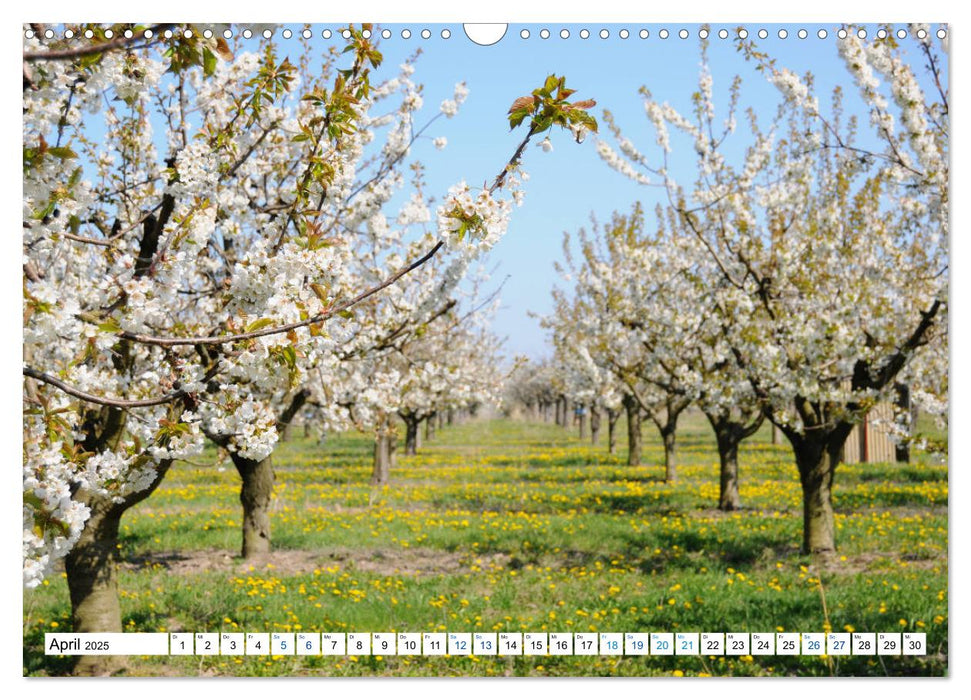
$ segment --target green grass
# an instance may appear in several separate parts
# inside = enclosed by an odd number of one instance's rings
[[[598,447],[580,443],[573,434],[553,425],[494,420],[447,427],[415,457],[401,457],[389,487],[369,486],[371,439],[360,435],[331,436],[322,447],[313,439],[296,439],[279,447],[274,457],[278,485],[272,513],[274,554],[250,565],[235,558],[240,542],[238,479],[229,461],[216,467],[216,452],[208,452],[195,464],[177,464],[156,494],[126,515],[122,529],[121,603],[125,628],[132,631],[778,631],[925,631],[930,652],[924,657],[526,657],[522,658],[350,657],[161,657],[128,659],[130,675],[672,675],[942,675],[947,673],[947,469],[921,454],[913,465],[841,465],[836,476],[835,501],[839,557],[825,566],[797,553],[801,538],[801,491],[788,447],[771,445],[767,426],[744,445],[740,455],[742,511],[726,515],[716,510],[718,465],[713,438],[703,418],[690,413],[679,431],[679,478],[665,484],[661,444],[654,431],[645,425],[644,467],[627,467],[620,431],[618,456],[607,455],[605,428]],[[50,675],[68,672],[69,661],[41,654],[44,631],[70,631],[70,611],[64,576],[58,572],[43,586],[24,595],[24,674]]]

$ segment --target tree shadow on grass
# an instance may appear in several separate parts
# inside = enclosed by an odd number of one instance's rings
[[[25,634],[23,638],[23,676],[66,676],[71,674],[76,657],[68,656],[46,655],[44,646],[45,640],[45,630],[39,627],[35,627]]]

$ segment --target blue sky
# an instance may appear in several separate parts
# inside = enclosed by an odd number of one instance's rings
[[[461,178],[474,185],[490,181],[521,139],[523,131],[511,133],[504,115],[514,98],[530,93],[550,73],[567,76],[567,85],[578,90],[573,99],[597,99],[596,116],[608,108],[633,141],[650,155],[657,155],[638,89],[645,85],[655,97],[690,115],[690,96],[697,88],[700,52],[696,25],[667,25],[671,34],[664,40],[658,34],[666,25],[634,24],[511,24],[502,40],[491,46],[478,46],[468,39],[460,24],[380,25],[392,31],[392,37],[379,43],[386,62],[381,71],[392,70],[419,47],[422,51],[412,80],[425,85],[425,113],[432,116],[443,98],[451,97],[454,83],[465,80],[471,93],[456,119],[438,120],[427,133],[448,138],[448,148],[437,153],[428,139],[416,146],[414,154],[426,164],[429,192],[443,193]],[[562,234],[588,224],[591,213],[603,222],[616,210],[627,211],[635,201],[642,201],[648,213],[665,196],[663,190],[636,185],[606,167],[596,154],[592,138],[577,146],[565,132],[551,134],[555,149],[550,154],[530,146],[523,163],[530,176],[524,206],[516,210],[508,233],[490,254],[489,269],[496,268],[495,281],[505,280],[503,303],[493,325],[498,335],[507,337],[506,355],[525,354],[538,358],[548,353],[542,329],[529,312],[544,314],[551,310],[550,290],[558,279],[553,266],[561,257]],[[858,113],[865,128],[867,120],[848,74],[836,52],[836,25],[791,24],[746,24],[751,35],[764,27],[770,35],[758,45],[795,73],[813,72],[822,105],[835,85],[844,86],[846,113]],[[714,78],[716,101],[726,109],[728,89],[736,73],[743,79],[741,108],[751,106],[767,120],[774,112],[780,96],[737,51],[732,38],[737,25],[711,25],[709,60]],[[677,148],[676,141],[672,171],[676,178],[690,183],[694,151]],[[746,146],[745,116],[740,109],[738,132],[732,139],[731,151]],[[908,47],[920,74],[916,45]],[[419,29],[431,29],[431,39],[421,39]],[[675,32],[684,27],[691,36],[682,40]],[[543,27],[551,29],[550,39],[539,38]],[[439,37],[444,26],[452,33],[448,40]],[[819,28],[830,32],[827,39],[817,38]],[[582,28],[590,29],[590,38],[579,38]],[[780,40],[778,30],[784,27],[790,36]],[[730,31],[727,39],[717,38],[722,28]],[[631,31],[628,39],[619,37],[621,28]],[[796,35],[802,27],[809,33],[804,40]],[[604,27],[611,33],[605,40],[598,35]],[[412,30],[410,39],[400,37],[405,28]],[[567,40],[559,37],[561,29],[570,31]],[[639,38],[641,29],[648,29],[648,39]],[[531,33],[528,39],[520,38],[523,28]],[[318,37],[325,24],[313,26]],[[877,26],[866,26],[872,36]],[[861,141],[869,130],[862,128]]]

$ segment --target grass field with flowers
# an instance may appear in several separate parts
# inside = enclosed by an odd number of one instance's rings
[[[789,447],[772,445],[767,427],[745,443],[740,454],[741,512],[718,512],[718,462],[713,436],[700,415],[688,415],[679,431],[679,479],[665,484],[662,447],[656,432],[645,426],[644,467],[627,467],[622,439],[616,456],[608,456],[605,434],[597,447],[552,424],[483,420],[446,427],[414,457],[400,456],[390,486],[370,486],[372,440],[362,434],[292,439],[274,453],[277,484],[272,511],[273,554],[247,563],[238,558],[241,535],[238,474],[212,450],[194,464],[178,463],[155,494],[124,517],[122,531],[121,606],[126,632],[288,632],[559,631],[633,632],[926,631],[928,654],[922,657],[620,657],[268,657],[128,657],[128,675],[487,676],[628,676],[945,675],[948,667],[948,485],[946,465],[919,452],[911,465],[840,465],[835,479],[837,558],[823,564],[801,555],[801,490]],[[42,654],[44,632],[72,630],[64,573],[58,572],[24,598],[24,675],[60,675],[70,671],[70,659]]]

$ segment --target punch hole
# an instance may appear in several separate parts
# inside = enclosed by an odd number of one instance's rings
[[[566,29],[562,29],[560,32],[560,38],[563,39],[568,39],[570,36],[570,31]]]
[[[134,35],[133,31],[130,29],[126,29],[124,32],[124,37],[128,39],[131,39]]]
[[[808,31],[805,29],[800,29],[797,34],[798,38],[802,39],[806,39],[808,35]]]
[[[292,36],[292,31],[289,29],[284,29],[282,33],[283,38],[286,39],[290,39]]]
[[[642,39],[646,39],[650,37],[650,32],[646,29],[641,29],[639,33],[639,37]]]
[[[589,38],[590,34],[589,30],[585,29],[582,29],[579,33],[579,35],[581,39],[585,39]]]
[[[406,28],[401,31],[401,37],[404,39],[410,39],[411,35],[411,30]]]
[[[371,30],[367,29],[363,30],[362,35],[365,39],[370,39],[372,34]]]
[[[540,32],[540,37],[545,40],[549,38],[550,36],[550,32],[549,30],[544,28]]]
[[[699,30],[699,37],[703,40],[707,39],[708,38],[710,34],[708,30],[705,28],[703,28]]]
[[[866,39],[867,35],[867,31],[863,28],[860,28],[857,32],[857,37],[861,39]],[[842,30],[844,33],[845,34],[845,30]]]
[[[312,31],[309,29],[305,28],[302,32],[301,34],[304,39],[310,39],[312,36]]]
[[[530,37],[530,33],[528,29],[522,29],[520,32],[520,37],[523,39],[527,39]]]
[[[766,39],[768,36],[768,32],[767,30],[763,28],[758,31],[758,37],[761,39]]]
[[[73,30],[69,29],[65,30],[65,38],[70,39],[74,38],[75,35]]]
[[[384,29],[382,32],[382,38],[386,39],[390,39],[392,35],[392,32],[388,29]]]
[[[473,24],[463,24],[463,28],[467,37],[475,43],[481,46],[489,46],[498,43],[505,35],[508,28],[508,24]],[[549,37],[548,29],[544,30]]]
[[[786,39],[788,35],[788,33],[786,29],[779,29],[778,33],[778,37],[781,39]]]
[[[442,39],[449,39],[451,36],[451,31],[447,28],[446,28],[441,31],[441,35]]]
[[[54,34],[53,30],[47,29],[44,34],[45,39],[52,39],[54,38]]]
[[[738,31],[738,37],[743,40],[747,38],[748,36],[748,32],[745,28],[740,28]]]
[[[421,32],[421,37],[426,40],[430,38],[431,34],[430,30],[424,28]]]
[[[143,34],[144,39],[150,39],[154,36],[154,32],[150,29],[146,29]]]
[[[661,29],[658,33],[659,38],[663,40],[668,38],[669,34],[668,30],[666,29]]]
[[[225,29],[223,32],[223,38],[228,39],[232,38],[233,34],[233,33],[231,29]]]
[[[683,40],[688,38],[689,34],[689,32],[685,29],[681,29],[678,34],[681,39]]]
[[[905,39],[907,36],[907,31],[903,29],[899,29],[897,32],[897,37],[900,39]]]
[[[947,32],[943,29],[939,29],[937,32],[937,36],[939,39],[943,39],[947,37]]]
[[[250,39],[253,35],[252,31],[247,28],[242,31],[242,36],[246,39]]]
[[[824,29],[820,29],[817,31],[817,35],[819,39],[826,39],[828,35],[828,32]]]
[[[213,34],[212,30],[211,29],[207,29],[203,31],[203,37],[207,39],[208,39],[212,38]]]
[[[724,40],[728,38],[729,34],[727,30],[723,28],[723,29],[719,30],[718,35],[719,38]]]

